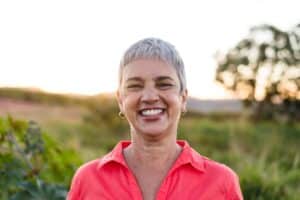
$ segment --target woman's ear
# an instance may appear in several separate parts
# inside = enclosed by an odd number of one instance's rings
[[[120,111],[122,112],[122,105],[123,101],[122,103],[122,98],[119,88],[116,92],[116,97]]]
[[[186,89],[184,90],[183,90],[181,94],[182,98],[182,109],[181,107],[182,110],[180,111],[185,112],[186,112],[186,108],[188,96],[188,90]]]

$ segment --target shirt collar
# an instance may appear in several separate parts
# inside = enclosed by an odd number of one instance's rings
[[[189,164],[196,169],[203,172],[205,171],[204,160],[204,158],[197,152],[191,148],[187,141],[183,140],[178,140],[177,143],[178,144],[182,147],[182,151],[178,158],[174,164],[171,170],[172,171],[184,165]],[[123,153],[123,149],[127,147],[131,142],[126,140],[122,141],[120,141],[111,152],[106,155],[99,161],[98,168],[100,168],[105,165],[109,163],[114,162],[119,164],[127,168],[128,168],[128,166],[124,158]]]
[[[120,141],[114,148],[111,152],[107,154],[102,158],[101,157],[100,161],[98,165],[98,168],[100,168],[105,165],[109,163],[114,162],[122,165],[127,168],[128,168],[125,160],[123,154],[123,149],[127,147],[131,142],[126,140],[122,141]]]
[[[205,171],[204,160],[204,158],[197,152],[192,148],[190,146],[188,142],[184,140],[178,140],[177,143],[182,147],[182,151],[178,158],[172,167],[174,171],[175,169],[184,165],[189,164],[196,169],[203,172]]]

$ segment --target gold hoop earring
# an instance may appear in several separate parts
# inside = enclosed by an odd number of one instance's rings
[[[124,113],[120,111],[118,114],[118,115],[121,119],[125,119],[125,117]]]

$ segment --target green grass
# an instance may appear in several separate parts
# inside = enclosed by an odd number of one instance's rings
[[[237,172],[240,178],[242,190],[246,199],[297,199],[300,195],[300,154],[299,150],[300,140],[300,125],[298,124],[291,126],[287,124],[280,124],[272,122],[252,122],[245,120],[225,120],[217,122],[209,119],[198,119],[184,119],[181,124],[179,137],[188,140],[194,148],[202,154],[220,162],[225,163]]]

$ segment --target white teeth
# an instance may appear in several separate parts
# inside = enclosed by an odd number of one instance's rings
[[[142,115],[149,116],[154,115],[158,115],[156,114],[162,113],[163,110],[161,109],[147,109],[149,110],[144,110],[142,111]]]

